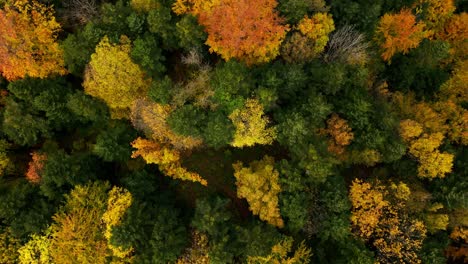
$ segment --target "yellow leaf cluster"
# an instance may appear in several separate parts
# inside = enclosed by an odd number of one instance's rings
[[[130,56],[131,46],[130,41],[126,36],[122,36],[119,44],[111,43],[106,35],[97,46],[95,53],[91,55],[91,60],[85,71],[83,86],[86,93],[93,96],[104,100],[110,108],[114,118],[128,117],[130,108],[134,100],[138,98],[146,95],[151,79],[147,78],[144,71],[135,63],[131,60]]]
[[[422,263],[416,254],[421,248],[426,233],[426,229],[422,221],[409,219],[405,212],[405,203],[408,199],[411,193],[410,189],[403,183],[389,185],[393,191],[389,192],[384,186],[377,184],[373,185],[355,178],[351,186],[349,195],[352,205],[352,209],[351,220],[354,232],[377,249],[377,263]]]
[[[380,220],[383,214],[383,208],[389,206],[388,202],[384,200],[384,193],[381,187],[374,188],[370,183],[364,182],[356,178],[351,185],[349,196],[354,209],[351,218],[351,223],[358,229],[357,232],[360,236],[367,239],[372,235]]]
[[[252,146],[256,144],[271,144],[276,137],[276,129],[272,127],[267,127],[269,123],[268,118],[264,116],[264,112],[263,107],[257,99],[247,99],[243,108],[234,110],[229,116],[236,129],[233,141],[230,145],[237,147]]]
[[[333,19],[331,15],[326,13],[317,13],[310,17],[305,17],[298,23],[297,28],[301,33],[314,41],[314,52],[318,53],[322,52],[328,42],[329,38],[328,36],[335,28]]]
[[[21,245],[19,240],[13,236],[10,229],[5,229],[7,230],[1,230],[0,233],[0,263],[11,264],[15,264],[17,260],[18,254],[17,250],[19,249]]]
[[[171,145],[176,149],[180,150],[185,149],[191,149],[202,144],[202,140],[200,139],[189,136],[184,136],[178,135],[172,131],[166,121],[173,109],[170,105],[166,105],[155,103],[148,99],[144,98],[140,98],[135,100],[131,108],[131,120],[134,127],[144,132],[147,136],[155,141]]]
[[[196,16],[201,15],[199,14],[203,12],[207,12],[209,13],[215,6],[219,5],[221,1],[219,0],[176,0],[172,6],[172,11],[176,14],[178,15],[189,14]]]
[[[464,12],[452,16],[445,25],[444,31],[440,31],[437,37],[447,41],[451,44],[451,49],[450,51],[452,56],[455,60],[458,58],[465,58],[468,54],[468,41],[466,41],[468,38],[468,13]]]
[[[400,122],[400,134],[403,139],[407,142],[411,141],[411,140],[420,136],[423,132],[423,128],[421,124],[413,120],[409,119],[405,119]]]
[[[18,250],[19,254],[19,263],[24,264],[40,263],[41,264],[53,264],[50,253],[50,248],[51,238],[50,236],[51,232],[50,228],[46,230],[45,235],[32,234],[29,241]]]
[[[267,222],[272,225],[280,227],[284,227],[284,224],[280,214],[278,194],[281,192],[281,187],[279,184],[279,173],[274,167],[274,158],[266,156],[261,160],[252,162],[249,167],[243,167],[242,161],[233,164],[235,179],[236,177],[237,194],[239,198],[246,198],[250,209],[254,215],[259,215],[260,219]]]
[[[115,257],[128,259],[133,252],[133,248],[125,249],[127,250],[115,246],[110,243],[111,238],[112,234],[112,228],[120,224],[125,213],[132,203],[132,197],[131,193],[127,190],[123,188],[114,186],[108,194],[107,206],[107,210],[103,213],[102,219],[106,227],[104,235],[108,242],[108,247],[113,253]]]
[[[51,227],[52,232],[49,250],[54,263],[59,264],[68,264],[72,259],[79,263],[102,264],[106,263],[107,249],[107,242],[103,234],[103,227],[100,220],[105,210],[107,197],[107,184],[92,183],[85,186],[76,186],[66,198],[66,203],[62,210],[53,216],[53,223]]]
[[[12,6],[8,1],[5,5],[3,10],[0,9],[0,72],[7,80],[11,81],[22,78],[26,76],[41,78],[45,78],[55,74],[63,75],[67,73],[64,67],[63,52],[57,41],[57,35],[61,29],[60,24],[56,22],[52,7],[47,7],[34,0],[29,1],[23,0],[13,2]]]
[[[436,32],[441,30],[444,26],[447,21],[452,15],[456,8],[453,0],[419,0],[416,4],[417,13],[422,12],[424,16],[424,20],[429,29],[433,30]]]
[[[418,176],[425,178],[430,178],[430,179],[439,177],[442,178],[452,170],[454,155],[447,153],[441,153],[438,149],[442,142],[444,138],[443,134],[438,132],[438,133],[429,134],[424,134],[420,137],[409,141],[410,146],[409,153],[418,159],[420,163],[418,169]]]
[[[310,263],[310,257],[312,256],[311,249],[307,248],[303,241],[299,246],[294,252],[293,256],[289,257],[290,253],[292,253],[293,239],[290,237],[286,237],[277,244],[272,247],[271,254],[265,257],[259,256],[248,256],[247,263],[250,264],[305,264]]]
[[[206,187],[207,181],[198,174],[194,172],[190,172],[183,168],[181,162],[180,152],[177,150],[172,148],[166,144],[156,141],[139,138],[132,142],[132,146],[138,150],[133,151],[132,158],[135,158],[140,156],[149,164],[151,163],[159,165],[160,170],[166,175],[175,179],[187,180],[189,181],[198,182]]]

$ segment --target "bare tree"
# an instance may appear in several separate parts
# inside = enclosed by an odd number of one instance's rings
[[[85,24],[98,15],[98,4],[96,0],[64,0],[63,5],[64,9],[62,13],[62,17],[69,25],[73,27]]]
[[[364,35],[355,30],[353,26],[346,25],[332,33],[329,40],[326,51],[323,55],[324,61],[329,62],[338,61],[353,64],[361,64],[365,63],[368,59],[368,50],[369,44],[366,40]]]

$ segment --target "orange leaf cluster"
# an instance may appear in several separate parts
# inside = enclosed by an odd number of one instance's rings
[[[382,57],[385,61],[390,61],[391,57],[396,53],[401,52],[405,54],[411,49],[417,47],[423,38],[427,37],[429,32],[425,31],[425,24],[421,22],[416,22],[416,18],[409,9],[404,9],[396,14],[386,14],[380,19],[376,33],[376,40],[380,45],[381,49],[383,50]]]
[[[354,137],[354,135],[346,120],[341,118],[335,113],[327,120],[327,127],[326,132],[332,137],[328,142],[328,151],[337,155],[343,154],[345,150],[345,146],[349,145]]]
[[[44,164],[47,159],[47,155],[36,152],[31,153],[32,159],[29,163],[28,168],[28,169],[25,176],[28,181],[32,183],[36,184],[40,182],[41,178],[40,174],[44,167]]]
[[[210,52],[215,52],[221,55],[222,59],[229,60],[233,58],[246,62],[248,65],[268,62],[276,57],[279,53],[280,44],[284,39],[289,28],[287,25],[283,25],[283,19],[279,16],[275,10],[277,3],[275,0],[224,0],[220,4],[216,5],[208,12],[201,12],[199,16],[199,22],[204,26],[208,36],[206,44],[210,46]]]
[[[136,158],[140,156],[149,164],[151,163],[159,165],[160,170],[166,175],[175,179],[187,180],[189,181],[198,182],[205,186],[207,185],[207,181],[200,176],[199,174],[192,172],[187,171],[186,169],[182,167],[181,162],[180,152],[170,147],[169,145],[156,141],[139,138],[132,142],[132,146],[138,150],[133,151],[132,158]]]
[[[455,261],[457,260],[462,261],[459,263],[467,263],[468,261],[468,230],[466,227],[458,226],[454,228],[454,229],[450,235],[450,238],[456,243],[450,246],[449,246],[447,250],[446,251],[446,255],[451,259]]]
[[[4,9],[0,11],[0,72],[6,79],[11,81],[29,76],[41,78],[45,78],[53,74],[58,74],[62,75],[66,73],[64,66],[63,53],[56,41],[57,35],[61,28],[54,18],[53,9],[45,6],[33,0],[31,1],[22,0],[20,1],[15,1],[13,5],[6,3]]]

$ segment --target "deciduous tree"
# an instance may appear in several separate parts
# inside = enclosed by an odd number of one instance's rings
[[[104,100],[108,105],[111,110],[113,117],[117,118],[128,117],[133,101],[139,97],[145,96],[151,82],[146,76],[145,72],[136,64],[131,60],[130,56],[131,46],[130,41],[126,36],[122,36],[119,44],[112,44],[107,37],[103,38],[96,48],[96,52],[91,55],[91,60],[85,72],[83,85],[86,93]]]
[[[229,115],[229,117],[233,123],[236,129],[233,141],[230,145],[237,147],[252,146],[256,144],[271,144],[276,137],[276,129],[273,127],[267,127],[269,123],[268,118],[264,116],[263,107],[257,99],[249,99],[245,102],[245,106],[241,109],[237,109]]]
[[[280,227],[284,226],[283,220],[280,216],[278,195],[281,191],[281,187],[279,184],[279,173],[274,167],[274,159],[266,155],[262,160],[254,161],[247,167],[243,167],[242,162],[233,163],[234,175],[236,179],[237,193],[239,198],[246,198],[250,209],[255,215],[259,215],[260,219],[267,222],[272,225]]]
[[[2,26],[0,30],[0,72],[7,80],[14,80],[22,78],[26,76],[44,78],[54,74],[58,74],[62,75],[66,73],[64,66],[63,53],[56,40],[59,32],[61,28],[59,23],[56,22],[52,8],[43,5],[36,1],[19,0],[12,3],[14,4],[7,3],[0,12],[0,23]]]
[[[411,49],[418,46],[422,39],[426,37],[428,33],[425,29],[425,24],[422,22],[417,22],[415,15],[413,15],[409,9],[402,9],[399,13],[393,14],[385,14],[380,20],[376,32],[376,40],[379,44],[382,51],[382,57],[384,61],[389,61],[395,53],[401,52],[405,54]]]
[[[204,26],[208,36],[206,44],[210,46],[210,51],[218,53],[224,60],[238,59],[249,64],[256,64],[270,61],[278,55],[281,42],[285,37],[288,30],[288,26],[283,24],[283,20],[274,9],[278,3],[274,0],[258,0],[254,1],[240,0],[226,0],[215,6],[208,12],[201,12],[199,18],[199,22]]]
[[[292,254],[293,252],[292,248],[293,244],[293,240],[291,237],[287,237],[280,242],[272,247],[271,254],[265,257],[259,256],[249,256],[247,260],[247,264],[281,264],[285,263],[292,264],[305,264],[310,263],[310,258],[312,255],[311,249],[307,248],[303,241],[299,246],[294,252],[293,256],[287,256]]]

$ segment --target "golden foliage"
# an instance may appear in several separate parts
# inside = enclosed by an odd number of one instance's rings
[[[298,248],[294,251],[294,256],[288,257],[292,251],[293,239],[290,237],[286,237],[281,241],[277,244],[272,247],[271,254],[265,257],[259,256],[251,257],[253,256],[248,256],[247,263],[250,264],[305,264],[310,263],[310,258],[312,255],[311,250],[305,246],[304,242],[301,242]]]
[[[297,28],[301,33],[309,38],[314,41],[314,50],[317,54],[323,51],[329,39],[328,35],[335,30],[334,22],[330,14],[322,13],[317,13],[310,17],[305,17],[298,23]]]
[[[196,230],[192,231],[192,237],[191,246],[185,252],[181,257],[179,257],[176,264],[210,264],[209,251],[209,245],[208,236],[205,234]]]
[[[391,184],[391,191],[387,190],[384,186],[377,184],[373,185],[355,178],[352,184],[349,195],[352,205],[351,221],[355,233],[376,248],[377,252],[377,263],[422,263],[416,254],[421,248],[426,233],[426,229],[422,221],[409,219],[404,210],[406,202],[409,198],[411,192],[405,183]]]
[[[31,77],[45,78],[54,74],[65,75],[66,71],[64,67],[63,52],[60,48],[56,40],[58,34],[61,29],[60,24],[56,22],[53,11],[53,8],[45,6],[34,0],[29,1],[25,0],[17,0],[11,5],[9,1],[5,5],[3,10],[0,9],[0,72],[7,80],[12,81],[18,79],[23,78],[27,75]]]
[[[30,182],[36,184],[40,182],[41,178],[40,173],[42,172],[44,165],[45,161],[47,160],[47,156],[45,154],[41,154],[37,152],[33,152],[32,154],[31,152],[32,159],[29,163],[28,165],[28,169],[26,173],[26,179]]]
[[[281,192],[281,187],[279,184],[279,173],[274,167],[274,159],[266,155],[261,161],[254,161],[250,163],[249,167],[243,167],[242,161],[233,164],[235,179],[236,177],[237,194],[239,198],[245,198],[249,204],[249,208],[253,213],[255,215],[259,215],[260,219],[267,222],[272,225],[280,227],[284,227],[284,224],[280,214],[278,194]]]
[[[215,6],[219,5],[221,1],[219,0],[176,0],[172,6],[172,10],[175,14],[179,15],[186,14],[191,14],[195,16],[197,16],[201,14],[202,13],[209,13]]]
[[[119,44],[114,44],[110,43],[106,35],[97,46],[95,53],[91,55],[91,60],[85,71],[83,86],[86,93],[105,101],[109,107],[114,118],[119,118],[128,117],[130,108],[134,100],[138,98],[146,95],[151,80],[147,78],[144,71],[135,63],[131,60],[130,56],[131,46],[130,41],[126,36],[122,36]]]
[[[400,131],[399,131],[402,138],[407,142],[411,141],[411,140],[420,136],[423,132],[423,127],[417,122],[413,120],[409,119],[405,119],[400,122]]]
[[[264,115],[263,107],[257,99],[247,99],[243,108],[234,110],[229,116],[236,129],[233,141],[230,145],[237,147],[252,146],[256,144],[271,144],[276,137],[276,129],[271,127],[267,128],[269,121]]]
[[[0,263],[9,264],[13,264],[17,263],[18,254],[17,250],[21,247],[20,240],[16,238],[12,235],[11,230],[7,228],[8,229],[2,230],[0,230]]]
[[[135,158],[140,156],[149,164],[155,164],[159,165],[160,170],[166,175],[170,177],[175,179],[186,180],[190,181],[197,182],[205,186],[207,185],[207,181],[198,174],[194,172],[190,172],[183,168],[181,162],[180,152],[177,150],[172,148],[166,144],[156,141],[139,138],[132,142],[132,146],[138,150],[133,151],[132,158]]]
[[[425,178],[434,178],[438,177],[443,178],[446,174],[450,173],[452,169],[454,156],[448,153],[442,153],[437,149],[441,144],[444,137],[442,133],[436,133],[428,135],[426,134],[415,140],[410,143],[409,153],[418,158],[420,164],[418,168],[418,176]]]
[[[210,52],[216,52],[226,61],[233,58],[238,59],[250,65],[269,62],[276,57],[279,53],[280,44],[284,39],[289,28],[287,25],[283,25],[283,20],[275,10],[277,3],[275,0],[225,0],[213,6],[210,10],[199,14],[199,23],[204,26],[208,36],[206,43],[210,48]]]
[[[448,20],[452,15],[456,8],[453,0],[419,0],[416,4],[417,13],[422,13],[424,18],[423,19],[428,28],[437,32],[441,30]]]
[[[450,246],[449,246],[447,250],[446,249],[446,254],[450,259],[454,260],[458,260],[464,263],[468,262],[468,247],[465,245],[468,244],[468,230],[466,227],[460,226],[456,226],[458,227],[455,227],[450,235],[450,238],[456,243]]]
[[[379,44],[382,51],[382,59],[388,62],[394,54],[398,52],[405,54],[411,49],[417,47],[423,38],[427,37],[429,32],[424,31],[426,25],[422,22],[416,22],[416,18],[409,9],[402,9],[398,14],[385,14],[380,20],[376,32],[376,40]]]
[[[177,135],[170,128],[166,121],[168,117],[173,110],[172,106],[155,103],[148,99],[144,98],[140,98],[135,100],[131,108],[131,120],[134,127],[144,132],[147,136],[155,141],[167,144],[171,144],[176,150],[191,149],[202,144],[202,140],[194,137]]]
[[[76,260],[77,263],[84,263],[95,264],[106,263],[107,249],[107,242],[103,234],[103,226],[99,220],[104,212],[106,207],[107,195],[106,191],[107,185],[95,183],[84,186],[77,185],[66,198],[66,203],[62,210],[53,216],[52,232],[50,246],[50,254],[55,264],[69,264],[71,259]]]
[[[51,234],[51,230],[52,229],[48,228],[43,235],[32,234],[29,241],[18,250],[19,254],[19,263],[24,264],[53,264],[50,253]]]
[[[113,252],[113,256],[124,259],[128,260],[133,252],[133,248],[126,249],[112,245],[110,241],[112,236],[112,228],[120,224],[125,213],[132,203],[132,197],[131,193],[127,190],[123,188],[114,186],[108,194],[107,209],[102,216],[102,219],[106,227],[104,235],[107,240],[108,248]]]
[[[443,209],[443,205],[439,203],[436,203],[431,206],[428,210],[429,212],[426,216],[425,221],[427,228],[430,233],[434,233],[440,230],[444,230],[448,227],[449,221],[449,216],[446,214],[441,213],[437,212],[438,210]]]

